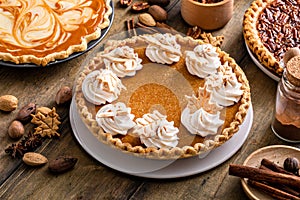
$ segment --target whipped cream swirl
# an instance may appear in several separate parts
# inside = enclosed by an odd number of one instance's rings
[[[236,76],[235,73],[233,73],[231,68],[225,66],[226,70],[223,71],[219,71],[218,73],[210,75],[211,76],[206,77],[205,82],[205,86],[207,90],[211,92],[212,98],[215,101],[220,105],[225,106],[230,106],[239,101],[243,92],[241,89],[242,84],[238,81]],[[224,66],[221,67],[224,68]]]
[[[88,74],[85,78],[82,84],[82,90],[83,94],[87,101],[88,101],[96,105],[99,105],[104,104],[107,102],[111,103],[113,101],[117,99],[120,94],[121,90],[126,88],[122,83],[120,79],[111,70],[105,69],[99,69],[101,70],[96,70]]]
[[[191,96],[186,96],[187,102],[188,102],[186,107],[183,111],[181,117],[181,122],[187,129],[191,134],[202,135],[200,136],[204,137],[208,135],[213,135],[217,133],[218,129],[224,122],[224,121],[220,119],[220,111],[224,108],[211,99],[211,92],[207,91],[205,87],[200,87],[198,91],[198,96],[193,95]]]
[[[131,113],[131,108],[126,107],[125,103],[119,102],[115,104],[109,104],[105,105],[97,112],[96,116],[96,120],[99,126],[107,133],[109,133],[113,135],[121,134],[122,135],[126,135],[129,129],[130,129],[136,125],[136,124],[133,120],[135,116]]]
[[[153,35],[141,36],[149,43],[148,45],[145,53],[148,58],[153,62],[156,62],[162,64],[171,64],[174,62],[178,62],[181,56],[180,45],[176,42],[176,37],[170,34],[157,34]]]
[[[166,116],[161,114],[156,110],[155,110],[151,113],[144,114],[142,118],[135,119],[137,124],[134,128],[133,133],[139,135],[141,142],[147,146],[148,147],[167,148],[169,149],[177,146],[179,138],[178,138],[177,134],[179,131],[179,129],[175,127],[174,128],[174,124],[173,120],[172,122],[167,121]]]
[[[185,51],[185,62],[188,70],[190,74],[195,75],[201,78],[204,78],[213,73],[216,73],[218,68],[221,64],[220,58],[217,56],[220,55],[216,52],[216,48],[210,44],[203,44],[201,45],[197,45],[194,49],[193,51]]]
[[[138,58],[138,54],[133,51],[135,50],[127,46],[122,46],[124,47],[119,47],[113,50],[106,54],[102,54],[101,56],[106,67],[107,68],[114,72],[118,77],[133,76],[136,74],[136,71],[142,69],[142,59]]]
[[[187,106],[183,111],[181,117],[181,121],[182,123],[187,129],[191,134],[199,135],[203,137],[207,136],[208,135],[213,135],[217,134],[218,130],[218,128],[222,125],[223,125],[224,121],[220,119],[220,112],[218,111],[215,113],[210,113],[204,110],[204,108],[200,108],[200,109],[193,113],[191,113],[189,108]]]

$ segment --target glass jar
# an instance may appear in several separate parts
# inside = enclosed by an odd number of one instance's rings
[[[277,90],[275,106],[275,113],[273,121],[271,127],[275,135],[282,139],[286,141],[295,143],[300,141],[300,69],[300,56],[297,59],[292,58],[288,63],[283,73],[283,75],[278,85]]]

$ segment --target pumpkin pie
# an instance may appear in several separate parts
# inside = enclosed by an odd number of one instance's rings
[[[76,82],[75,100],[78,112],[91,133],[100,141],[129,154],[152,159],[172,159],[192,157],[208,151],[221,145],[232,137],[238,130],[244,119],[251,103],[250,96],[250,90],[247,78],[242,70],[230,56],[219,48],[192,38],[168,34],[141,35],[123,40],[109,40],[106,44],[103,51],[99,52],[89,63],[85,65]]]
[[[111,0],[82,0],[78,1],[70,0],[20,0],[14,1],[8,0],[0,1],[0,60],[12,62],[16,64],[29,63],[33,63],[37,65],[45,66],[50,62],[59,59],[63,59],[69,57],[72,53],[86,50],[89,42],[98,38],[101,36],[101,30],[109,26],[110,21],[109,17],[112,13]]]
[[[283,57],[284,53],[291,48],[296,47],[300,48],[300,17],[299,13],[300,7],[300,2],[296,0],[254,0],[248,10],[245,13],[243,23],[243,34],[247,45],[251,51],[265,68],[276,75],[281,76],[284,68]]]

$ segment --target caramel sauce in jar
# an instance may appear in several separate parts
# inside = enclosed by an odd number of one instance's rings
[[[288,142],[300,142],[300,55],[298,55],[289,60],[285,69],[282,77],[278,85],[276,97],[275,110],[275,114],[273,122],[272,121],[271,127],[275,135],[284,140]]]

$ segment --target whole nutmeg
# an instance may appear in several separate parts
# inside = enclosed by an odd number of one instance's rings
[[[59,91],[58,91],[56,95],[55,100],[58,105],[63,104],[69,102],[72,98],[72,90],[71,88],[67,86],[62,86],[64,87],[61,87]]]
[[[284,160],[284,164],[283,165],[285,170],[290,172],[296,175],[300,174],[299,173],[299,160],[297,158],[293,157],[289,157]]]
[[[17,97],[16,97],[12,95],[2,95],[4,96],[0,96],[0,110],[8,112],[10,112],[16,109],[18,104],[18,100]]]
[[[22,122],[22,123],[26,123],[30,121],[32,117],[31,114],[35,114],[36,110],[36,104],[34,103],[30,103],[26,105],[20,109],[16,117],[16,120],[18,120]]]
[[[161,7],[157,5],[153,5],[149,7],[148,11],[156,21],[166,21],[168,17],[168,15],[166,11]]]
[[[170,0],[148,0],[148,3],[151,5],[158,5],[162,7],[166,7],[168,4],[169,6]]]
[[[8,134],[11,138],[16,140],[21,138],[24,134],[25,130],[23,125],[20,121],[16,120],[14,120],[9,126],[8,130]]]
[[[145,25],[151,27],[155,26],[156,24],[156,22],[152,16],[148,13],[143,13],[139,15],[138,18],[139,22],[140,22]]]

